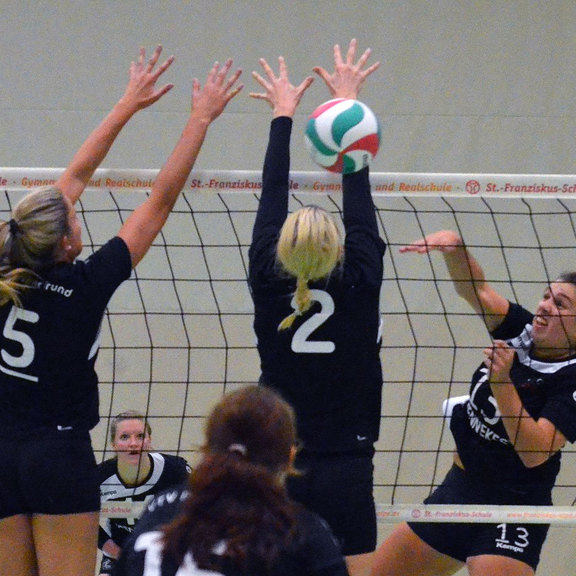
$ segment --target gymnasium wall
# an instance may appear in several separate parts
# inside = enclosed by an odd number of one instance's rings
[[[286,56],[293,81],[300,81],[316,64],[331,68],[333,43],[345,45],[356,36],[362,49],[370,46],[382,64],[361,95],[382,120],[384,146],[373,168],[378,171],[552,173],[571,173],[574,158],[575,110],[576,3],[571,0],[403,0],[337,1],[203,0],[2,0],[0,14],[0,54],[1,112],[0,166],[65,166],[78,145],[123,92],[129,65],[141,44],[150,50],[159,42],[177,59],[165,79],[177,85],[169,96],[134,119],[121,136],[104,164],[120,168],[159,168],[180,133],[189,107],[191,80],[195,75],[203,80],[213,61],[232,57],[244,71],[245,93],[234,101],[213,128],[198,163],[198,168],[260,169],[270,113],[265,103],[248,99],[248,92],[259,88],[250,76],[262,56],[274,64],[278,55]],[[295,124],[293,167],[304,171],[313,167],[298,139],[307,113],[328,96],[325,88],[318,80],[305,97]]]

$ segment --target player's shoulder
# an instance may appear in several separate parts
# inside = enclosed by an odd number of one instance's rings
[[[189,467],[189,465],[186,459],[180,456],[158,452],[150,453],[155,454],[161,457],[164,461],[167,466],[180,468],[184,468]]]
[[[150,455],[155,463],[161,467],[162,471],[162,476],[169,476],[174,478],[174,482],[178,482],[182,479],[186,478],[191,471],[191,468],[187,461],[183,457],[175,455],[157,452],[151,452]]]
[[[103,461],[97,465],[98,470],[98,474],[101,482],[110,476],[117,474],[117,458],[113,457]]]

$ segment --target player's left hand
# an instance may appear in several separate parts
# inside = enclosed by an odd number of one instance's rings
[[[155,68],[162,51],[162,46],[158,45],[150,59],[146,62],[146,52],[144,48],[140,48],[139,56],[138,60],[131,63],[130,70],[130,78],[124,94],[121,99],[120,102],[128,106],[135,111],[148,107],[157,101],[173,88],[174,84],[166,84],[159,88],[155,87],[158,79],[171,65],[174,60],[174,55],[167,58],[161,65]]]
[[[510,383],[510,372],[514,360],[515,350],[508,345],[505,341],[499,340],[494,340],[492,346],[485,349],[483,353],[485,357],[484,364],[489,370],[490,383],[495,384]]]
[[[366,79],[380,66],[380,62],[375,63],[366,68],[364,68],[371,54],[371,48],[367,48],[355,64],[354,61],[356,53],[357,43],[356,39],[352,39],[349,45],[345,61],[342,57],[340,46],[336,44],[333,49],[334,55],[334,72],[331,74],[323,68],[319,66],[314,67],[313,71],[323,79],[327,86],[331,94],[335,98],[348,98],[357,99],[359,93]]]

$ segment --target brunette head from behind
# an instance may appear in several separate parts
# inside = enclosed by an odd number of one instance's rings
[[[295,509],[284,488],[284,478],[294,472],[293,461],[296,451],[296,424],[293,409],[277,393],[265,387],[249,386],[225,395],[212,411],[206,422],[202,461],[194,468],[190,478],[190,496],[184,505],[181,513],[165,530],[164,542],[165,554],[179,565],[190,552],[200,569],[221,570],[228,564],[242,570],[255,569],[266,574],[294,536],[295,520]],[[215,558],[214,549],[224,543],[222,554]]]

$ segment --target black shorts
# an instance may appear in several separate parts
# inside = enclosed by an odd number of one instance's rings
[[[470,557],[485,554],[510,557],[521,561],[536,569],[540,559],[540,554],[550,526],[546,524],[437,523],[409,523],[411,529],[425,542],[439,552],[464,562]],[[469,481],[464,470],[454,465],[442,483],[423,503],[428,504],[492,504],[499,505],[514,504],[551,505],[548,497],[543,497],[540,502],[514,502],[509,498],[491,493]]]
[[[33,439],[21,439],[17,440],[0,438],[0,453],[2,461],[0,468],[0,519],[20,514],[47,514],[56,515],[100,511],[100,492],[96,464],[89,433],[71,430],[60,432],[54,431]]]
[[[371,552],[375,550],[377,538],[377,525],[373,489],[373,449],[369,448],[363,452],[324,454],[301,452],[296,459],[296,468],[302,472],[301,476],[289,478],[287,486],[290,496],[321,516],[328,524],[340,544],[343,555],[347,556]]]

